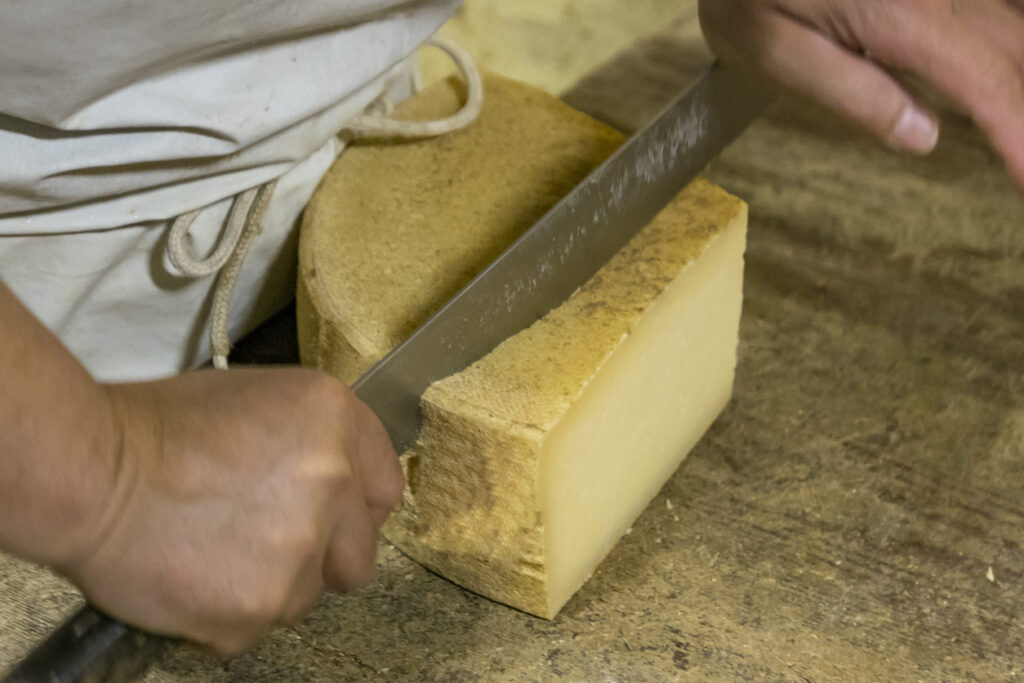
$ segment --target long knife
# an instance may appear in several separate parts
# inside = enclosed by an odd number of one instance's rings
[[[462,370],[566,300],[674,198],[720,150],[733,140],[771,102],[771,95],[760,86],[722,64],[714,64],[704,75],[622,146],[422,326],[353,385],[356,394],[380,417],[399,453],[414,443],[420,427],[420,396],[431,383]],[[138,630],[85,605],[3,679],[3,683],[130,681],[143,674],[170,641]]]
[[[399,454],[414,443],[421,424],[420,397],[430,384],[462,370],[566,300],[666,206],[691,180],[767,106],[773,96],[749,78],[717,62],[645,127],[626,142],[404,342],[375,365],[353,385],[356,394],[376,412],[386,428]]]

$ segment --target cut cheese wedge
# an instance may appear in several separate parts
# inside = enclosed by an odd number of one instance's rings
[[[424,424],[417,444],[402,456],[408,483],[402,502],[385,527],[384,535],[417,561],[473,591],[542,617],[553,617],[621,537],[727,403],[731,393],[740,313],[747,208],[741,201],[698,179],[563,305],[462,372],[432,385],[422,398]],[[347,380],[361,373],[373,354],[382,354],[438,306],[541,214],[607,154],[610,132],[550,97],[509,81],[487,78],[485,114],[468,132],[445,139],[415,144],[433,148],[411,166],[395,162],[388,187],[412,197],[428,175],[466,179],[464,169],[514,168],[519,175],[467,189],[459,182],[430,189],[438,196],[419,197],[438,213],[357,212],[358,202],[387,202],[367,186],[356,197],[324,185],[303,230],[300,323],[303,357]],[[460,275],[443,286],[419,264],[410,271],[419,274],[390,290],[379,273],[396,261],[431,260],[433,240],[448,241],[464,232],[482,247],[454,267]],[[361,248],[390,254],[337,270],[332,253],[310,253],[309,247],[335,218],[322,212],[329,201],[346,210],[335,231],[355,234]],[[324,278],[352,279],[345,287],[371,297],[357,315],[324,296]],[[504,145],[496,111],[502,120],[531,128],[530,151]],[[352,173],[347,156],[331,171],[342,181]],[[400,146],[378,148],[380,156],[420,153]],[[600,150],[581,162],[580,149]],[[408,245],[396,234],[418,236]],[[352,350],[371,338],[360,354]],[[430,90],[419,98],[439,98]]]

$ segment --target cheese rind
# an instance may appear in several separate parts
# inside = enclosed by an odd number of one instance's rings
[[[433,139],[394,143],[354,144],[328,172],[305,212],[299,245],[298,330],[302,360],[351,383],[413,331],[617,148],[623,137],[609,127],[524,84],[484,74],[484,109],[476,122],[467,129]],[[435,85],[396,107],[395,117],[414,120],[439,119],[460,109],[465,89],[453,79]]]
[[[717,416],[731,394],[740,309],[746,214],[744,204],[708,183],[697,180],[567,302],[463,372],[433,384],[423,396],[424,423],[418,443],[405,456],[408,484],[403,502],[385,528],[385,536],[418,561],[470,589],[542,617],[552,618],[606,555]]]
[[[718,414],[730,396],[740,313],[746,206],[707,181],[696,180],[566,303],[462,372],[432,385],[423,396],[424,423],[417,444],[402,457],[408,483],[402,502],[384,528],[384,535],[416,560],[469,589],[542,617],[553,617],[591,573]],[[621,138],[604,126],[523,85],[488,76],[484,114],[469,130],[432,141],[351,149],[335,167],[308,210],[300,250],[299,317],[302,358],[350,382],[406,336],[612,151]],[[457,106],[456,91],[449,82],[404,104],[406,116]]]

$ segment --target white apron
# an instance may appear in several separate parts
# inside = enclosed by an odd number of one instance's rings
[[[210,359],[207,325],[212,278],[186,279],[166,260],[165,249],[169,223],[181,214],[202,208],[189,232],[200,255],[216,243],[235,194],[278,178],[268,209],[239,276],[227,324],[233,340],[274,312],[293,296],[296,218],[341,147],[335,134],[388,87],[400,93],[409,78],[402,63],[455,9],[459,0],[215,0],[142,1],[115,0],[0,2],[0,278],[100,380],[137,380],[169,375]]]

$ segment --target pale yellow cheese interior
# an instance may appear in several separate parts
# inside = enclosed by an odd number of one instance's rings
[[[598,565],[719,413],[731,394],[740,309],[746,212],[744,204],[704,181],[696,181],[570,300],[466,370],[432,385],[422,398],[425,420],[418,444],[404,456],[409,483],[403,503],[385,528],[385,535],[419,561],[472,590],[541,616],[553,617]]]
[[[740,311],[746,210],[744,203],[703,180],[697,180],[567,302],[463,372],[434,384],[423,396],[424,424],[417,445],[402,456],[408,483],[402,502],[384,529],[386,537],[423,564],[471,590],[540,616],[553,617],[606,555],[722,409],[731,392]],[[382,214],[379,206],[360,214],[356,208],[388,199],[374,196],[319,197],[304,224],[300,286],[300,340],[304,359],[349,380],[360,373],[372,354],[353,355],[352,349],[381,330],[400,330],[442,303],[439,275],[429,268],[411,268],[402,286],[389,290],[380,279],[384,260],[342,258],[345,269],[335,271],[332,259],[342,246],[319,252],[311,247],[346,232],[371,253],[389,251],[392,263],[437,257],[422,246],[436,240],[456,244],[461,230],[488,249],[500,251],[527,225],[507,224],[514,216],[536,214],[553,177],[576,179],[607,154],[608,131],[546,95],[500,79],[488,78],[487,112],[467,134],[408,148],[381,147],[378,154],[404,155],[404,164],[391,162],[389,188],[419,188],[427,171],[442,180],[449,171],[471,183],[464,168],[515,168],[532,175],[509,177],[504,183],[433,188],[435,196],[402,200],[444,206],[444,211]],[[522,150],[506,146],[495,154],[499,118],[506,125],[541,120]],[[372,298],[347,308],[344,296],[354,291],[386,302],[375,311]],[[334,227],[328,207],[343,207],[346,221]],[[364,348],[382,355],[388,345],[379,341]],[[331,171],[344,180],[345,158]],[[394,234],[418,235],[409,245]],[[423,290],[433,291],[436,301],[423,301]],[[532,155],[525,166],[517,155]]]
[[[548,615],[553,615],[574,593],[625,532],[727,403],[731,394],[740,306],[745,223],[739,214],[725,232],[661,294],[554,429],[547,434],[542,444],[540,482],[547,565],[549,569]]]

